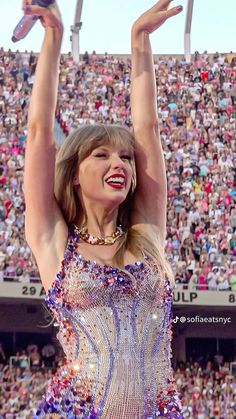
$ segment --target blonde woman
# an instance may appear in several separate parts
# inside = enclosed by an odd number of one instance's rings
[[[35,417],[126,419],[145,418],[182,418],[181,409],[171,366],[171,314],[173,275],[164,252],[164,241],[166,233],[166,208],[167,192],[165,166],[158,128],[155,77],[149,35],[163,24],[167,19],[179,13],[183,7],[168,8],[171,1],[161,0],[136,20],[132,28],[132,85],[131,98],[133,131],[117,125],[97,125],[80,127],[70,134],[56,155],[53,134],[54,117],[56,105],[60,51],[63,29],[60,13],[56,4],[46,9],[24,3],[26,13],[38,13],[45,28],[45,35],[39,58],[29,111],[24,184],[26,207],[25,233],[27,241],[36,259],[42,282],[47,292],[46,300],[59,325],[58,337],[66,355],[66,362],[49,383],[48,388]]]

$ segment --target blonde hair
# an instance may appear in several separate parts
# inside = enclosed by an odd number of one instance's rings
[[[79,164],[96,148],[103,145],[120,146],[127,148],[132,157],[130,162],[132,169],[132,178],[131,187],[125,200],[119,207],[117,224],[121,224],[127,233],[120,239],[117,251],[113,258],[113,266],[116,267],[130,275],[130,272],[123,268],[125,250],[128,250],[138,258],[146,256],[150,259],[157,269],[161,279],[167,278],[174,282],[174,276],[171,266],[166,257],[163,245],[159,237],[157,229],[147,224],[146,233],[141,234],[134,228],[130,226],[130,215],[132,211],[132,206],[133,196],[135,192],[136,184],[135,153],[135,140],[130,130],[124,126],[116,125],[88,125],[82,126],[71,133],[66,139],[57,152],[56,158],[55,175],[55,196],[60,207],[67,225],[76,223],[83,213],[84,219],[84,224],[86,224],[87,218],[83,211],[81,204],[73,183]],[[144,260],[144,263],[150,267],[149,263]]]

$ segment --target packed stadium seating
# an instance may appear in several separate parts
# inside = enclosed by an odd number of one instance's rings
[[[187,64],[183,57],[155,57],[156,78],[158,87],[158,108],[161,139],[165,157],[168,186],[168,210],[166,250],[176,276],[176,283],[185,284],[191,289],[206,290],[236,290],[236,142],[235,138],[236,120],[236,90],[235,86],[236,72],[236,58],[234,54],[200,54],[196,52],[191,64]],[[24,238],[24,216],[23,177],[25,142],[27,134],[27,111],[38,57],[34,53],[5,51],[0,48],[0,267],[0,281],[34,282],[39,280],[37,266]],[[61,126],[62,131],[66,135],[81,124],[108,123],[119,123],[131,127],[130,114],[130,58],[114,57],[107,54],[98,57],[95,52],[91,55],[85,54],[78,66],[74,64],[71,55],[62,55],[61,61],[56,118]]]

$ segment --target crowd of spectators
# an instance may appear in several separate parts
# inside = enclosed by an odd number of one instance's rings
[[[236,105],[236,54],[200,54],[196,52],[191,63],[187,63],[183,57],[155,57],[155,67],[158,92],[158,112],[161,140],[165,157],[168,187],[168,211],[166,245],[166,251],[176,276],[176,282],[200,290],[236,290]],[[24,219],[23,174],[25,143],[27,135],[27,114],[30,95],[34,80],[37,57],[34,53],[5,51],[0,48],[0,281],[11,280],[26,282],[37,280],[38,274],[37,267],[24,237]],[[71,55],[62,55],[61,59],[56,117],[65,136],[81,124],[110,123],[124,124],[131,127],[130,112],[130,58],[114,57],[107,54],[99,56],[94,52],[91,54],[85,53],[78,65],[74,63]]]
[[[0,419],[6,419],[31,418],[36,411],[38,405],[45,391],[45,387],[50,379],[55,373],[58,368],[63,365],[63,359],[62,350],[55,347],[52,341],[45,342],[41,348],[35,342],[30,342],[24,349],[18,348],[13,356],[9,356],[5,353],[3,345],[0,343]]]
[[[183,415],[185,419],[235,419],[236,415],[236,376],[232,374],[229,362],[222,362],[218,364],[216,357],[212,361],[208,360],[201,363],[190,360],[185,363],[181,363],[181,366],[176,369],[175,376],[177,387],[180,393],[183,407]]]
[[[177,363],[174,372],[175,379],[177,387],[183,406],[183,419],[235,419],[236,415],[236,368],[232,369],[232,365],[236,365],[236,353],[232,363],[225,360],[223,355],[219,353],[212,356],[208,353],[200,358],[194,358],[190,357],[186,362],[181,361]],[[41,398],[45,392],[48,381],[50,380],[58,367],[63,367],[63,357],[61,352],[56,352],[53,344],[49,342],[40,350],[35,343],[30,343],[25,349],[18,350],[13,358],[7,359],[0,344],[0,419],[16,419],[21,418],[28,419],[34,417]]]

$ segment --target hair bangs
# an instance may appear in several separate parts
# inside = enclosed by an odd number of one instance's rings
[[[105,125],[92,125],[93,132],[87,132],[87,138],[84,138],[84,142],[83,140],[79,151],[79,164],[87,157],[91,154],[93,150],[99,147],[104,146],[110,146],[113,148],[122,148],[130,153],[132,159],[134,159],[134,152],[135,142],[132,134],[126,127],[114,125],[107,126]],[[85,128],[91,128],[90,126]]]

